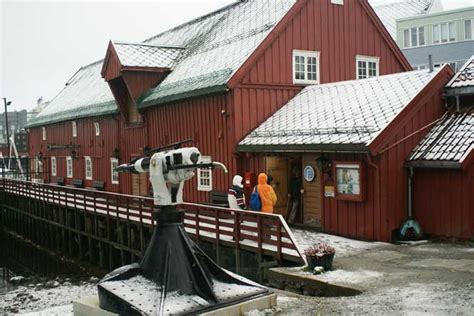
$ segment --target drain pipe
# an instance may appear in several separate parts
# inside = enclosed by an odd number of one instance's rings
[[[408,170],[408,219],[412,219],[412,181],[414,173],[413,167],[409,165]]]

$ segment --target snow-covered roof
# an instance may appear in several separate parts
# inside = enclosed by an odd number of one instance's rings
[[[472,108],[463,113],[447,113],[445,117],[433,127],[430,131],[411,153],[408,160],[413,163],[418,161],[443,163],[452,162],[457,163],[453,166],[458,166],[462,161],[474,148],[474,108]]]
[[[75,119],[80,117],[105,115],[117,112],[117,107],[107,82],[103,80],[100,74],[102,66],[102,61],[99,61],[80,68],[66,84],[62,91],[33,119],[28,123],[28,127]]]
[[[374,10],[394,40],[396,37],[396,20],[403,18],[411,17],[424,14],[428,14],[435,1],[436,0],[401,0],[396,2],[382,5],[373,6]]]
[[[474,54],[463,66],[448,83],[446,86],[448,88],[459,88],[471,86],[471,87],[474,86]]]
[[[356,148],[365,150],[368,143],[409,103],[433,78],[440,70],[433,72],[426,70],[387,75],[368,79],[318,85],[308,86],[239,143],[239,151],[254,151],[298,149],[322,149],[331,148],[346,149],[351,152]]]
[[[296,0],[254,0],[250,1],[238,1],[221,9],[169,30],[146,40],[143,44],[171,47],[184,47],[173,70],[157,87],[151,90],[139,100],[139,107],[144,107],[191,96],[226,90],[226,83],[296,2]],[[49,106],[29,124],[29,127],[82,117],[102,114],[117,111],[113,97],[107,84],[101,77],[101,61],[83,67],[72,77],[69,84],[54,98]],[[135,59],[144,48],[140,48],[132,56],[130,63],[136,63]],[[125,51],[126,45],[121,46]]]
[[[133,67],[145,67],[168,68],[172,68],[183,48],[181,47],[170,47],[139,43],[113,42],[114,47],[122,66]]]

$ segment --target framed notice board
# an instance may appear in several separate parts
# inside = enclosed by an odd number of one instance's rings
[[[365,194],[365,170],[361,162],[354,162],[341,161],[333,163],[333,173],[335,177],[336,194],[336,198],[341,200],[358,201],[363,201]]]

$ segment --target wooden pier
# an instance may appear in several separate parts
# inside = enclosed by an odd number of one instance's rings
[[[140,259],[145,250],[156,223],[152,220],[153,200],[147,197],[135,196],[24,181],[8,179],[0,179],[0,192],[1,224],[5,230],[12,231],[42,246],[73,258],[88,262],[109,271],[117,267],[134,262]],[[180,207],[185,210],[185,227],[187,231],[209,256],[224,267],[239,273],[248,274],[249,268],[257,266],[257,273],[252,273],[255,279],[261,279],[265,267],[302,264],[304,260],[289,227],[280,215],[230,209],[198,204],[183,203]]]

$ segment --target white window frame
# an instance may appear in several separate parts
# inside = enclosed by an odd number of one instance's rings
[[[434,45],[450,43],[455,42],[458,40],[457,35],[457,22],[455,21],[447,21],[449,22],[445,22],[432,25],[432,42]],[[447,34],[446,41],[443,41],[442,30],[444,26],[446,29]],[[450,24],[454,24],[453,34],[451,34],[450,29]],[[436,34],[435,29],[436,26],[439,32],[440,33]],[[436,35],[439,35],[438,39],[436,39]],[[455,38],[452,41],[451,38]],[[435,41],[438,40],[437,42]]]
[[[338,5],[344,5],[344,0],[331,0],[331,4]]]
[[[463,22],[464,34],[464,40],[470,40],[474,39],[474,35],[473,37],[474,31],[474,19],[464,19]],[[466,22],[469,21],[470,21],[470,35],[469,39],[466,35],[466,31],[467,29],[466,26]]]
[[[42,127],[42,140],[45,141],[46,139],[46,128],[44,127]]]
[[[73,161],[71,156],[66,156],[66,170],[67,178],[73,178]]]
[[[320,84],[320,51],[312,51],[298,50],[294,49],[292,56],[292,75],[294,84]],[[305,79],[296,79],[296,68],[295,57],[297,56],[304,57],[304,71]],[[308,78],[307,59],[310,58],[316,58],[316,80],[310,80],[306,78]]]
[[[72,121],[72,137],[77,137],[77,123],[76,121]]]
[[[365,79],[376,77],[380,75],[379,67],[380,61],[380,57],[374,56],[370,56],[356,55],[356,63],[355,61],[356,67],[356,80]],[[364,62],[366,66],[367,73],[365,78],[359,78],[359,62]],[[376,72],[375,76],[369,76],[369,62],[375,63],[376,65]]]
[[[416,27],[412,27],[403,29],[403,48],[407,48],[422,47],[427,45],[426,40],[426,30],[425,26],[420,26]],[[424,43],[420,45],[420,29],[423,29],[424,38]],[[413,30],[415,30],[416,40],[416,45],[413,45],[412,40],[413,34]],[[405,32],[408,31],[408,44],[406,41]]]
[[[57,162],[56,157],[52,156],[51,159],[51,175],[53,176],[57,176]]]
[[[119,172],[118,172],[114,170],[119,164],[119,162],[117,158],[110,158],[111,174],[111,183],[114,184],[119,184]],[[117,164],[116,165],[116,166],[113,165]]]
[[[95,134],[95,136],[100,136],[100,123],[98,122],[94,122]]]
[[[85,163],[85,179],[88,180],[92,180],[93,178],[93,167],[92,160],[90,156],[86,156],[84,157]],[[88,162],[90,165],[90,170],[88,170]]]
[[[197,190],[200,191],[208,191],[206,192],[212,191],[212,169],[204,169],[198,168],[197,171]],[[212,161],[210,156],[201,156],[201,158],[200,162],[203,163],[209,163]]]

